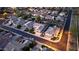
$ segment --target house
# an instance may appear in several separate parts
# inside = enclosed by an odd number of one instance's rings
[[[32,51],[38,51],[42,50],[41,45],[42,44],[37,44],[36,47],[35,45],[33,49],[32,47]]]
[[[16,20],[18,20],[16,24],[22,25],[26,23],[28,21],[26,21],[20,17]]]
[[[7,21],[2,24],[9,26],[9,25],[14,23],[13,22],[11,19],[6,19]]]
[[[34,22],[33,21],[29,21],[23,25],[25,26],[25,27],[29,29],[32,29],[33,27]]]
[[[45,19],[53,19],[53,16],[49,15],[46,15]]]
[[[51,27],[49,27],[45,33],[45,37],[52,38],[54,35],[54,29]]]
[[[11,39],[13,40],[9,42],[4,49],[6,51],[20,51],[24,46],[29,44],[29,40],[26,39],[22,37],[16,36]]]
[[[12,18],[13,23],[16,25],[23,25],[25,23],[25,19],[24,21],[23,19],[19,17],[20,18],[14,18],[16,19]]]
[[[52,15],[57,15],[58,13],[58,11],[52,11]]]
[[[18,25],[23,25],[26,21],[21,18],[17,18],[16,16],[10,16],[8,21],[5,22],[7,22],[6,25],[11,25],[12,27],[16,27]]]
[[[45,25],[43,24],[38,23],[34,23],[33,26],[35,33],[38,33],[40,36],[42,29],[43,31],[43,29]]]
[[[15,24],[19,24],[17,22],[19,21],[16,19],[19,19],[15,16],[11,16],[10,15],[9,20],[7,20],[4,24],[9,26],[10,25],[14,27],[17,25]]]
[[[60,12],[59,15],[61,16],[65,16],[65,12]]]
[[[10,42],[13,36],[13,34],[11,33],[6,33],[0,37],[0,48],[3,49],[4,49],[6,45]]]
[[[60,30],[61,29],[55,26],[53,27],[49,27],[45,33],[45,37],[49,38],[53,38],[53,37],[57,36]]]
[[[58,15],[56,18],[56,20],[64,21],[64,17]]]

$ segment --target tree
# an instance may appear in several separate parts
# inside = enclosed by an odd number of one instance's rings
[[[17,25],[17,28],[20,29],[21,27],[21,25]]]
[[[41,17],[39,16],[36,17],[36,22],[40,22],[41,21]]]
[[[24,31],[28,32],[29,30],[27,27]]]
[[[8,16],[8,13],[4,12],[3,15],[5,18]]]
[[[54,37],[52,38],[50,39],[52,40],[58,40],[58,37]]]
[[[36,18],[32,17],[32,21],[36,20],[34,19]]]
[[[29,15],[28,13],[28,18],[31,18],[32,16],[31,12]]]
[[[21,12],[18,8],[14,8],[16,9],[14,10],[16,14],[17,17],[22,17],[23,15],[22,10]]]
[[[28,17],[27,15],[22,15],[22,17],[25,21]]]
[[[26,46],[21,49],[24,51],[30,51],[30,47],[29,47]]]
[[[34,41],[32,41],[29,45],[22,48],[23,51],[30,51],[30,49],[32,49],[37,43]]]
[[[29,44],[29,47],[32,48],[36,45],[36,42],[35,41],[31,41],[33,42]]]
[[[0,29],[0,32],[3,32],[5,30]]]
[[[7,12],[7,8],[4,8],[3,12]]]
[[[17,17],[21,17],[23,15],[21,13],[17,13]]]
[[[43,45],[40,47],[44,48],[47,47]]]
[[[35,34],[34,29],[35,28],[33,28],[29,30],[30,33]]]
[[[32,17],[32,15],[30,14],[24,14],[23,13],[22,18],[26,20],[27,19]]]

